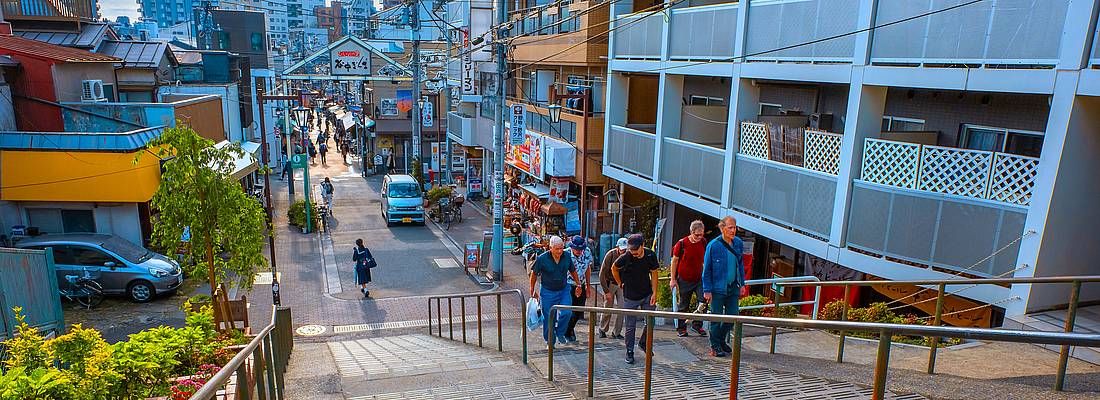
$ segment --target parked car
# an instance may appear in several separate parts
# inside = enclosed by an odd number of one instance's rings
[[[388,227],[395,223],[417,223],[423,225],[425,222],[423,193],[417,181],[411,175],[385,175],[381,191],[382,215]]]
[[[181,285],[184,279],[181,268],[176,261],[116,236],[105,234],[58,234],[26,238],[16,243],[16,248],[39,249],[52,248],[59,284],[64,285],[66,275],[80,275],[85,270],[102,286],[105,294],[125,295],[135,302],[143,303],[153,300],[156,296],[173,292]]]

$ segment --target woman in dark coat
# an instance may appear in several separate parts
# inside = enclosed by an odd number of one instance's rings
[[[356,246],[353,253],[353,260],[355,263],[355,276],[356,284],[360,285],[363,294],[365,298],[369,298],[370,294],[366,287],[367,283],[371,282],[371,274],[370,269],[377,265],[370,251],[365,247],[361,238],[355,241]]]

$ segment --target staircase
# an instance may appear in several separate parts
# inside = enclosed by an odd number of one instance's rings
[[[1065,310],[1056,310],[1006,318],[1003,327],[1009,329],[1016,329],[1055,332],[1064,331],[1067,314]],[[1100,305],[1078,308],[1075,319],[1074,332],[1094,334],[1100,334]],[[1074,347],[1071,351],[1071,357],[1094,364],[1100,365],[1100,348]],[[1039,345],[1051,351],[1060,352],[1060,346],[1051,345]]]

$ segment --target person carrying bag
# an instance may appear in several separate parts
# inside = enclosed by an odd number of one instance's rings
[[[356,246],[353,253],[353,260],[355,263],[355,274],[356,284],[360,285],[364,298],[370,298],[370,293],[366,286],[372,279],[370,270],[377,267],[377,263],[370,251],[365,247],[361,238],[355,241]]]

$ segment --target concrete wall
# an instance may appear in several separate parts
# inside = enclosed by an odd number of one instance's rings
[[[28,224],[26,210],[30,208],[54,208],[74,210],[92,210],[95,223],[96,233],[113,234],[138,245],[143,245],[140,219],[137,203],[79,203],[57,202],[6,202],[8,206],[0,205],[0,211],[5,219],[5,223],[16,224],[6,219],[15,216],[15,222],[22,224]]]
[[[185,84],[187,85],[169,86],[164,86],[159,88],[159,94],[163,96],[170,94],[210,94],[222,96],[222,114],[223,128],[226,133],[226,137],[231,141],[238,142],[245,140],[244,132],[241,125],[240,112],[240,102],[238,92],[238,88],[236,84]]]
[[[53,78],[58,102],[81,101],[83,80],[102,80],[105,85],[116,85],[113,63],[73,63],[71,64],[55,64],[53,71]],[[105,87],[105,91],[110,89]]]
[[[924,90],[900,88],[889,88],[887,96],[885,115],[890,116],[921,119],[925,120],[925,130],[939,132],[938,144],[944,146],[957,146],[962,124],[970,124],[1041,132],[1045,130],[1050,108],[1048,95],[1036,95]]]

